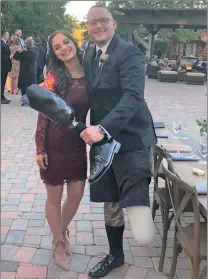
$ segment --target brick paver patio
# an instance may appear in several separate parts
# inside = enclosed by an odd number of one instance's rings
[[[69,264],[70,271],[66,272],[54,266],[52,258],[51,241],[51,236],[45,216],[44,209],[46,195],[44,186],[40,180],[38,169],[34,160],[35,154],[34,136],[37,113],[28,108],[22,107],[18,104],[19,95],[17,96],[7,96],[12,100],[11,104],[1,106],[1,177],[1,241],[2,245],[1,256],[2,261],[1,268],[1,279],[56,279],[86,279],[88,270],[100,259],[98,256],[100,252],[108,252],[108,245],[104,227],[102,204],[90,203],[88,186],[86,186],[85,194],[78,211],[70,226],[70,234],[73,256]],[[198,141],[198,129],[195,123],[196,118],[206,115],[206,86],[190,86],[183,84],[160,83],[155,80],[148,80],[146,84],[146,97],[155,121],[162,120],[169,123],[177,118],[188,124],[188,132],[194,140]],[[173,229],[169,232],[164,273],[157,272],[161,245],[162,223],[160,215],[155,216],[155,237],[152,247],[139,247],[133,237],[126,215],[126,228],[124,236],[124,246],[126,258],[126,265],[110,273],[106,278],[111,279],[165,279],[170,267],[173,243]],[[188,262],[183,252],[177,266],[177,279],[189,279]],[[150,191],[152,197],[152,187]]]

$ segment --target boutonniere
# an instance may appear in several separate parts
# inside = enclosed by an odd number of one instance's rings
[[[108,62],[109,56],[108,54],[102,54],[100,57],[100,63],[101,69],[105,63],[106,65],[107,60]]]

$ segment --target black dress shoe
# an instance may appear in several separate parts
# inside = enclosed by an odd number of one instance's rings
[[[10,100],[9,100],[6,98],[3,99],[9,103],[12,101]]]
[[[24,96],[24,102],[29,106],[39,112],[43,114],[48,118],[54,122],[59,125],[68,125],[68,126],[72,125],[73,121],[75,117],[73,108],[65,102],[66,101],[59,96],[51,91],[36,84],[31,84],[27,89],[26,96]]]
[[[10,102],[5,99],[3,99],[2,101],[1,99],[1,104],[10,104]]]
[[[115,154],[119,151],[121,144],[113,139],[111,139],[111,140],[99,145],[93,145],[92,148],[92,166],[90,175],[89,179],[89,183],[92,184],[98,181],[106,172],[110,167],[112,163]]]
[[[103,260],[99,262],[89,271],[88,276],[91,278],[101,278],[107,275],[110,271],[123,265],[124,265],[124,254],[123,254],[118,258],[114,258],[114,256],[110,254],[109,253]]]

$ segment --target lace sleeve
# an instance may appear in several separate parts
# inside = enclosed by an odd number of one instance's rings
[[[48,121],[49,121],[45,116],[39,113],[37,122],[36,135],[35,133],[36,150],[36,154],[38,155],[47,153],[46,146],[45,146],[47,130]],[[54,79],[53,75],[49,72],[46,77],[46,78],[42,84],[38,84],[41,86],[47,88],[52,91],[53,91],[54,85]]]
[[[44,155],[46,152],[47,154],[46,149],[45,143],[46,139],[46,131],[48,119],[43,115],[40,113],[39,112],[37,123],[36,133],[35,135],[36,149],[36,153],[37,155],[42,154]]]

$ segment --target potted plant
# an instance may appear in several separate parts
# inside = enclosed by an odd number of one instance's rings
[[[200,149],[199,151],[201,155],[204,159],[205,160],[200,163],[206,164],[207,162],[206,157],[207,159],[207,132],[208,130],[207,121],[206,119],[202,119],[202,120],[197,119],[196,122],[200,129],[200,138],[201,136],[200,143]]]
[[[201,121],[201,119],[197,119],[196,122],[199,127],[200,131],[200,134],[201,136],[206,134],[207,135],[208,126],[207,125],[207,120],[206,119],[202,119]]]

